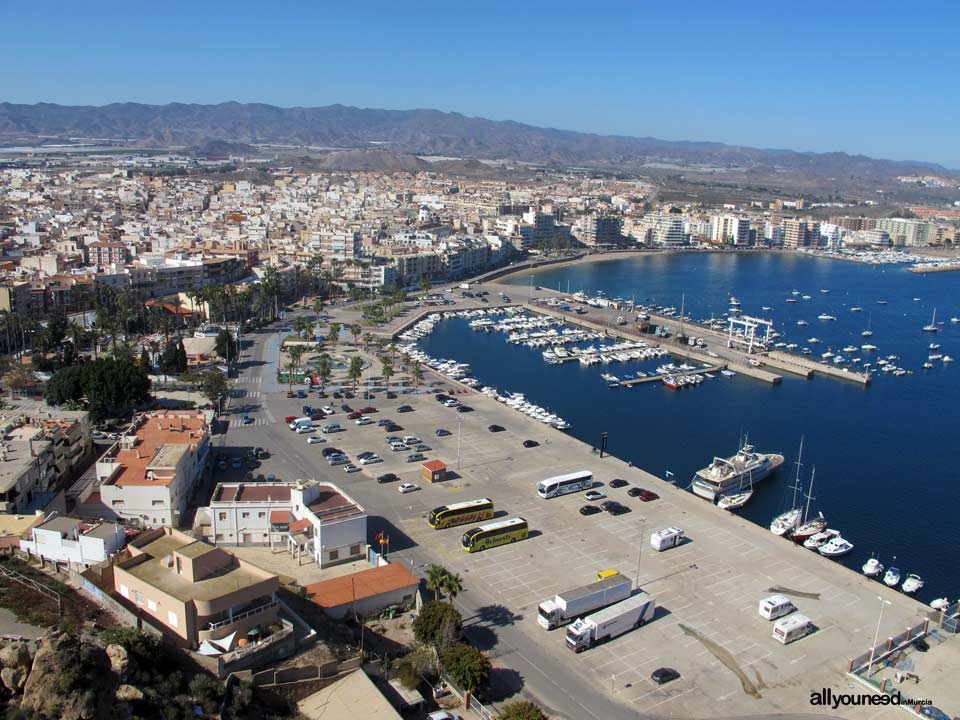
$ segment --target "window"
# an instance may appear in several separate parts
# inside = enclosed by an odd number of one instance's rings
[[[242,512],[241,515],[242,518],[249,518],[250,514],[249,512]]]
[[[119,590],[120,594],[125,598],[129,598],[129,588],[121,583]]]
[[[227,513],[225,512],[219,512],[218,515],[218,519],[221,521],[226,521],[227,519]]]
[[[258,518],[262,519],[266,517],[266,512],[262,511],[258,513]]]
[[[168,611],[167,619],[168,621],[168,625],[175,628],[178,627],[178,618],[175,612],[171,611]]]
[[[220,533],[216,533],[215,536],[215,542],[220,542],[224,540],[224,534]]]
[[[339,556],[339,551],[337,550],[333,550],[329,551],[329,560],[333,561],[338,560]]]
[[[152,502],[152,506],[156,507],[158,506],[162,506],[164,501],[160,500],[153,500]]]
[[[350,546],[350,555],[353,556],[359,555],[361,551],[360,546],[359,544],[355,544]]]
[[[157,604],[154,600],[148,599],[147,602],[147,606],[149,611],[156,612],[157,610]]]
[[[141,592],[137,590],[133,590],[133,602],[139,606],[142,606],[143,602],[143,597]]]
[[[182,574],[182,561],[181,557],[177,556],[176,557],[176,570],[177,574]]]
[[[123,506],[124,502],[123,500],[112,500],[111,505],[115,507],[119,506]]]

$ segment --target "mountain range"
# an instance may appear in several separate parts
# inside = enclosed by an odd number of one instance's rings
[[[102,106],[68,106],[45,103],[31,105],[0,103],[0,144],[22,144],[26,141],[47,142],[68,138],[107,139],[143,147],[197,146],[216,141],[344,149],[381,148],[404,154],[518,161],[539,164],[603,166],[614,168],[660,167],[681,172],[710,170],[797,175],[813,178],[855,178],[861,181],[894,182],[899,175],[956,175],[951,171],[932,163],[876,159],[842,152],[818,153],[744,147],[713,142],[666,141],[650,137],[609,136],[533,126],[511,121],[497,121],[428,109],[406,110],[364,109],[340,105],[283,108],[270,105],[231,102],[208,105],[173,103],[165,105],[119,103]]]

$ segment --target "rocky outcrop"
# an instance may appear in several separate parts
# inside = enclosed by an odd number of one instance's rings
[[[16,642],[5,646],[0,651],[0,667],[7,668],[19,668],[26,669],[30,667],[32,662],[32,657],[29,647],[26,643]]]
[[[14,668],[4,667],[0,672],[0,681],[6,689],[13,693],[17,693],[21,691],[26,679],[26,671],[22,668]]]
[[[144,699],[144,693],[140,690],[132,685],[124,684],[119,687],[116,692],[116,699],[127,702],[136,702]]]
[[[110,661],[111,669],[120,676],[124,677],[129,667],[129,653],[122,645],[112,644],[106,647],[106,653]]]

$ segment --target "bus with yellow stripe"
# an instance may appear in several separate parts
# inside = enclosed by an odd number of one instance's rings
[[[494,505],[492,500],[487,498],[473,500],[455,503],[434,508],[429,514],[428,521],[431,527],[435,529],[441,529],[453,526],[489,520],[494,517]]]
[[[528,523],[523,517],[516,517],[477,527],[466,531],[462,538],[462,548],[468,552],[475,552],[525,539],[528,537]]]

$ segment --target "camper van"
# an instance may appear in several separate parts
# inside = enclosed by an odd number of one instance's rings
[[[774,620],[789,614],[797,610],[796,606],[792,602],[789,598],[781,594],[776,594],[760,600],[758,611],[760,616],[768,620]]]
[[[781,619],[776,622],[773,629],[773,637],[783,644],[788,644],[813,632],[813,626],[809,618],[801,614],[797,613]]]
[[[651,545],[653,549],[659,552],[676,546],[680,544],[684,541],[684,532],[681,528],[672,527],[655,532],[651,535]]]

